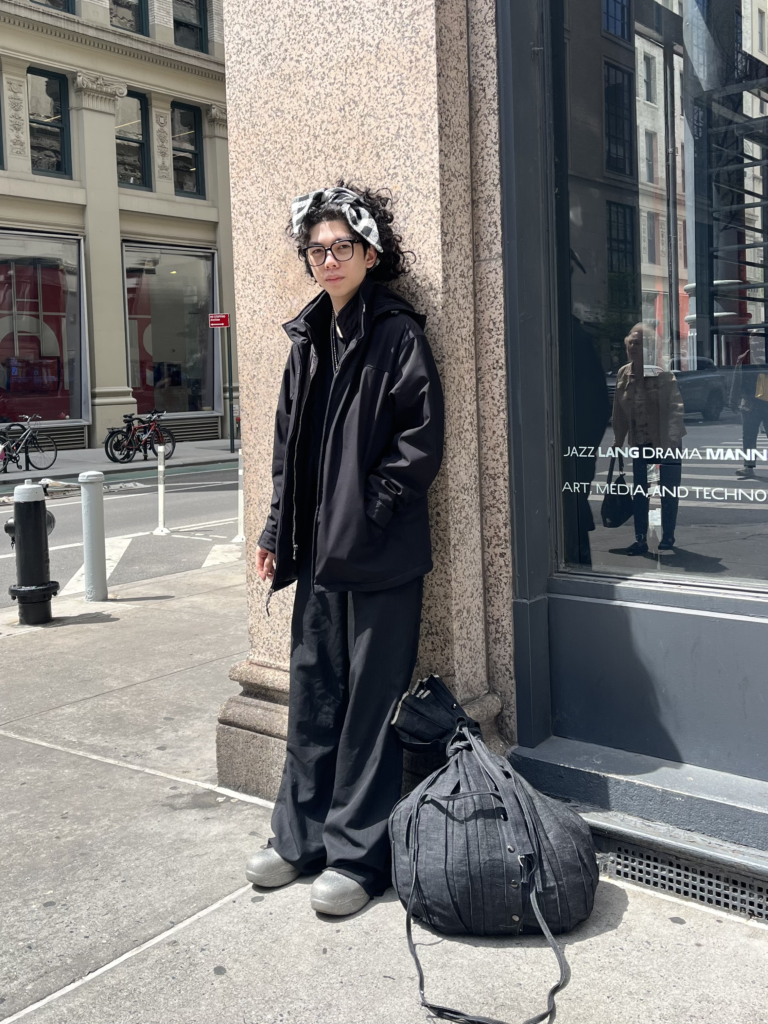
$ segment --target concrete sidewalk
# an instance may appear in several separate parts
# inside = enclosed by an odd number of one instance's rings
[[[79,473],[95,469],[106,474],[119,473],[140,473],[145,471],[156,474],[157,460],[151,452],[146,462],[139,453],[131,463],[115,463],[109,460],[103,447],[95,448],[58,451],[56,461],[50,469],[45,471],[24,470],[22,457],[22,468],[12,465],[6,474],[0,474],[0,494],[10,490],[17,484],[28,478],[38,480],[46,477],[58,480],[76,480]],[[230,453],[230,444],[228,439],[204,441],[178,442],[173,456],[167,463],[170,470],[182,466],[202,466],[230,461],[237,461],[240,448],[239,438],[235,443],[235,454]]]
[[[214,737],[218,706],[236,689],[226,672],[247,650],[243,564],[239,563],[115,587],[104,605],[88,605],[80,598],[54,599],[55,622],[43,628],[21,629],[10,611],[0,614],[0,759],[3,793],[0,822],[4,875],[0,904],[0,1014],[3,1020],[47,1024],[411,1024],[430,1019],[419,1006],[415,970],[405,942],[403,911],[391,890],[350,919],[321,918],[309,908],[309,878],[277,891],[258,891],[244,883],[244,860],[269,837],[270,806],[217,788]],[[766,1024],[768,1020],[768,929],[643,891],[601,881],[593,917],[563,939],[574,977],[558,1002],[560,1024]],[[431,999],[515,1023],[540,1011],[557,973],[554,958],[542,940],[448,939],[417,929]]]

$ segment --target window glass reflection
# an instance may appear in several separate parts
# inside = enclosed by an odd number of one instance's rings
[[[768,231],[765,174],[768,167],[768,61],[764,6],[755,0],[664,0],[603,0],[602,10],[586,0],[569,0],[562,30],[567,60],[557,104],[558,130],[567,138],[569,218],[561,227],[570,249],[570,279],[560,284],[572,317],[561,360],[563,452],[561,481],[566,565],[618,573],[675,573],[768,581],[768,367],[766,357]]]
[[[110,0],[109,4],[110,14],[110,24],[115,27],[142,34],[144,33],[144,19],[143,0]]]
[[[129,349],[131,383],[140,414],[154,409],[180,413],[214,410],[214,332],[208,328],[208,316],[213,310],[213,254],[209,252],[192,253],[180,250],[126,246],[125,254]]]
[[[82,418],[82,383],[79,251],[77,240],[0,231],[0,423],[17,421],[20,415],[40,415],[43,420],[66,420]]]
[[[176,194],[202,196],[204,192],[202,170],[202,143],[200,127],[200,116],[198,108],[177,104],[172,104],[172,140],[174,183]]]
[[[118,182],[122,186],[145,187],[149,185],[147,150],[145,134],[146,108],[146,100],[137,94],[130,93],[125,97],[120,98],[117,103],[115,132]]]

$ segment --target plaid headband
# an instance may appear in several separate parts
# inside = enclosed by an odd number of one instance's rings
[[[293,233],[297,235],[308,212],[315,204],[324,205],[331,204],[340,206],[351,228],[359,234],[380,253],[383,252],[376,223],[370,213],[362,203],[359,195],[351,190],[341,187],[317,190],[294,198],[291,208]]]

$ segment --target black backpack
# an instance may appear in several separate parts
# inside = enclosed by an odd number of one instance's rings
[[[552,934],[567,932],[591,914],[598,873],[591,831],[578,814],[566,805],[540,794],[512,769],[508,762],[488,749],[476,731],[460,718],[461,707],[454,705],[459,722],[447,749],[448,761],[396,804],[389,820],[394,886],[407,913],[406,928],[409,948],[417,966],[421,1004],[436,1017],[465,1024],[504,1024],[486,1017],[471,1015],[427,1001],[424,991],[424,977],[412,936],[413,917],[446,934],[501,935],[544,933],[558,960],[561,976],[548,994],[547,1009],[524,1024],[555,1020],[555,994],[567,984],[570,969]]]

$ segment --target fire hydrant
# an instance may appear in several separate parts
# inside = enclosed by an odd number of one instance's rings
[[[24,484],[14,488],[14,516],[5,523],[4,529],[15,546],[17,583],[9,587],[9,593],[14,600],[19,600],[19,625],[40,625],[52,621],[51,599],[60,590],[59,583],[50,579],[48,535],[55,526],[55,518],[46,508],[44,487],[27,479]]]

